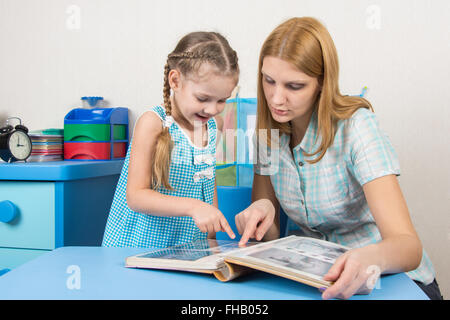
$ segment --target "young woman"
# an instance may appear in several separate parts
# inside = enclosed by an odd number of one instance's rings
[[[242,236],[241,245],[251,238],[271,240],[280,236],[279,210],[281,206],[297,230],[290,232],[335,242],[353,248],[336,260],[324,279],[335,283],[323,292],[323,298],[350,298],[353,294],[370,292],[367,283],[371,275],[370,270],[378,270],[381,274],[408,271],[408,275],[418,283],[431,298],[441,298],[432,265],[423,248],[411,221],[407,206],[397,180],[400,173],[398,159],[388,138],[381,130],[370,103],[362,98],[341,95],[338,85],[338,61],[335,46],[326,28],[314,18],[293,18],[280,25],[271,33],[262,46],[259,63],[257,132],[267,132],[267,138],[258,135],[257,142],[259,149],[267,148],[272,157],[264,156],[267,152],[258,152],[258,162],[255,166],[252,205],[236,216],[236,224]],[[271,132],[279,129],[280,136],[278,146],[272,143]]]

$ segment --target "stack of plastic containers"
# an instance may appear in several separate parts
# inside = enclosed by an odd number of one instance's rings
[[[128,109],[120,107],[118,108],[99,108],[87,109],[77,108],[70,111],[64,118],[64,160],[104,160],[123,159],[126,154],[129,140],[128,133]]]
[[[256,124],[257,98],[241,98],[237,94],[235,98],[226,101],[226,106],[222,114],[224,121],[222,132],[223,133],[217,145],[216,164],[216,180],[218,186],[247,186],[251,187],[253,182],[253,146],[252,139]]]

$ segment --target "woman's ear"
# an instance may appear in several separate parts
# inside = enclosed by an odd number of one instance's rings
[[[174,92],[178,90],[181,86],[181,73],[176,69],[171,69],[168,76],[168,81],[171,88]]]

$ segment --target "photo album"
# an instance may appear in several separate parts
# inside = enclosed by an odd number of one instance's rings
[[[229,281],[254,270],[262,271],[303,283],[318,288],[332,286],[331,282],[323,280],[323,276],[327,273],[338,257],[350,248],[322,240],[292,235],[284,238],[266,242],[250,242],[244,247],[239,247],[237,241],[217,240],[210,239],[200,240],[163,249],[158,249],[126,258],[125,266],[131,268],[163,269],[205,273],[212,274],[221,281]]]

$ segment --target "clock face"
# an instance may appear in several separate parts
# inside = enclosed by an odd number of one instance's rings
[[[18,160],[25,160],[31,153],[32,148],[32,144],[30,139],[28,135],[24,132],[20,131],[14,131],[11,135],[9,139],[9,148],[11,152],[12,155]]]

